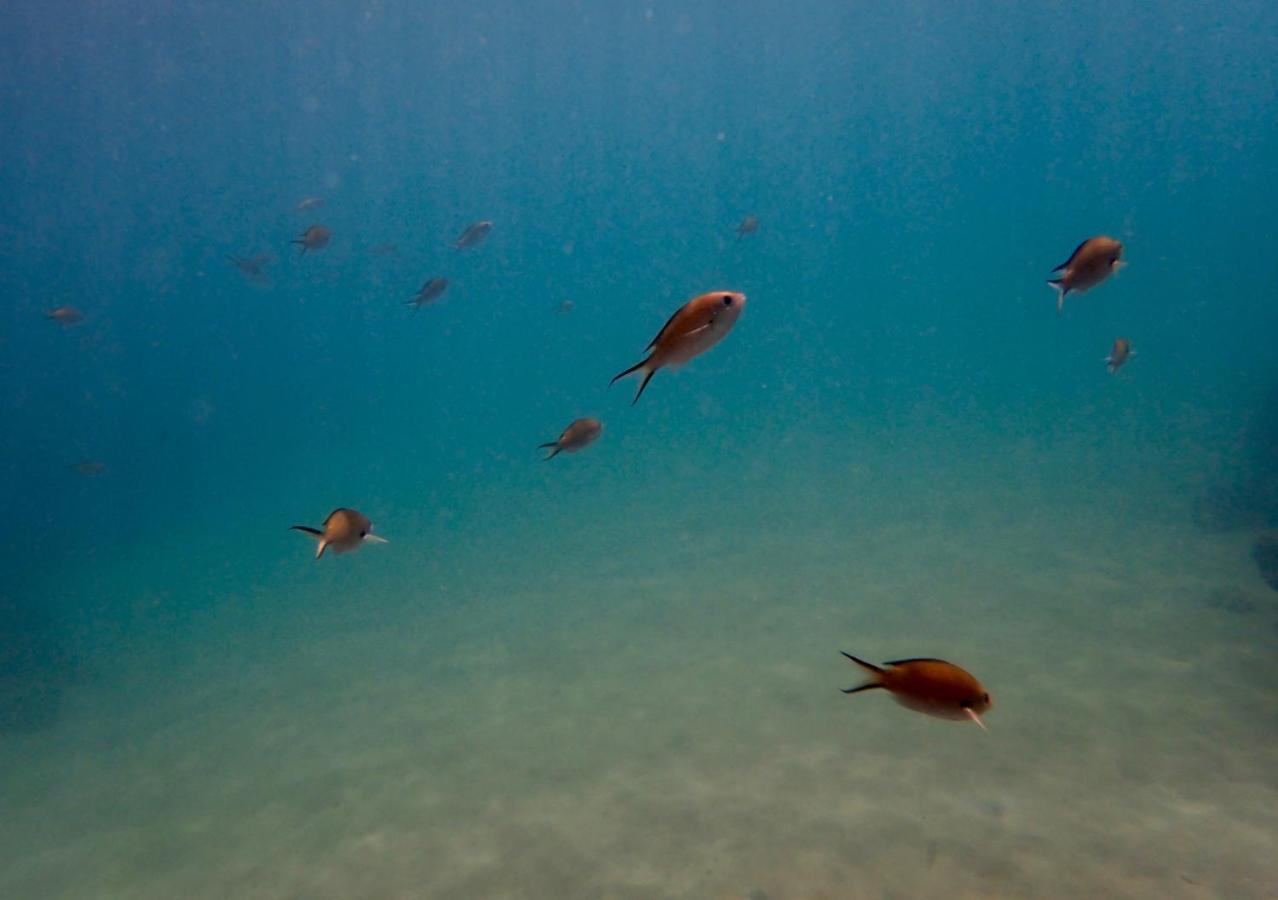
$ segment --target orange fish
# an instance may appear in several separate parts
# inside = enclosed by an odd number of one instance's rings
[[[45,317],[58,323],[64,327],[68,327],[79,323],[84,320],[84,315],[75,307],[68,305],[63,305],[46,312]]]
[[[322,530],[302,525],[292,525],[290,530],[298,530],[319,539],[315,556],[318,560],[329,547],[338,554],[357,549],[363,542],[388,543],[386,539],[372,533],[372,523],[366,516],[353,509],[339,508],[332,511],[323,523]]]
[[[1049,279],[1048,283],[1058,291],[1057,306],[1058,313],[1062,310],[1066,295],[1071,292],[1081,293],[1101,283],[1122,266],[1123,244],[1107,236],[1096,236],[1083,241],[1065,262],[1054,268],[1052,272],[1062,272],[1059,278]]]
[[[574,421],[565,429],[557,440],[539,445],[539,449],[548,449],[552,450],[544,459],[552,459],[561,452],[574,453],[584,449],[600,437],[603,429],[602,423],[595,418],[585,417]]]
[[[739,240],[743,237],[757,232],[759,228],[759,223],[757,218],[752,215],[747,215],[740,223],[736,230],[737,239]]]
[[[956,665],[939,659],[921,658],[890,661],[879,667],[843,652],[844,656],[871,674],[872,681],[842,692],[848,694],[879,688],[887,689],[898,703],[910,709],[935,717],[956,720],[969,718],[984,730],[985,726],[979,717],[993,705],[989,693],[971,674]]]
[[[455,250],[464,250],[475,246],[480,243],[487,237],[493,226],[493,222],[485,220],[472,223],[465,228],[452,245]]]
[[[301,245],[303,254],[310,250],[319,250],[325,248],[331,240],[331,231],[323,225],[312,225],[298,238],[289,243]]]
[[[717,343],[730,331],[744,308],[747,296],[736,292],[714,291],[696,297],[677,310],[645,350],[651,352],[644,360],[614,376],[609,385],[633,373],[642,372],[645,376],[631,404],[636,403],[655,373],[664,366],[678,366],[705,352]]]
[[[1104,361],[1110,374],[1116,373],[1128,360],[1134,353],[1129,339],[1123,338],[1116,338],[1110,354]]]

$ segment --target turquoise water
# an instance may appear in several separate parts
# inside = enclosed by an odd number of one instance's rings
[[[1268,4],[519,4],[14,4],[0,10],[0,499],[0,897],[551,898],[1278,897],[1278,598],[1252,560],[1253,541],[1278,524],[1278,314],[1272,209],[1278,204],[1278,11]],[[908,712],[878,693],[840,695],[860,678],[838,651],[871,660],[940,656],[971,670],[994,696],[989,732]],[[678,371],[660,371],[634,407],[632,380],[608,387],[682,302],[716,288],[749,295],[741,320],[718,346]],[[1057,312],[1045,280],[1081,239],[1098,233],[1121,239],[1128,267]],[[321,560],[290,524],[317,525],[338,506],[359,508],[391,543]],[[586,414],[605,423],[597,444],[546,463],[535,448]],[[440,302],[418,311],[404,305],[431,276],[451,281]],[[495,222],[487,241],[459,253],[447,245],[474,220]],[[314,223],[333,230],[330,246],[304,255],[289,243]],[[1115,376],[1102,363],[1117,336],[1138,352]],[[262,279],[247,278],[230,257],[268,256]],[[64,328],[44,314],[69,303],[85,318]]]

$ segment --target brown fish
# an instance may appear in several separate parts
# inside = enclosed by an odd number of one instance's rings
[[[64,327],[68,327],[79,323],[84,320],[84,315],[75,307],[68,305],[63,305],[50,310],[45,313],[45,317],[58,323]]]
[[[312,225],[297,239],[289,243],[301,245],[303,254],[310,250],[319,250],[325,248],[331,240],[331,231],[323,225]]]
[[[561,452],[574,453],[583,449],[591,444],[600,437],[603,429],[602,423],[595,418],[585,417],[574,421],[565,429],[557,440],[539,445],[539,449],[550,449],[551,451],[544,459],[549,460]]]
[[[951,663],[937,659],[921,658],[890,661],[879,667],[843,652],[844,656],[873,675],[871,682],[842,691],[848,694],[879,688],[887,689],[898,703],[910,709],[935,717],[955,720],[970,719],[985,730],[981,717],[992,705],[989,693],[970,673]]]
[[[756,233],[759,228],[759,223],[757,218],[753,215],[746,215],[739,224],[736,230],[737,239],[740,240],[742,237]]]
[[[447,279],[438,277],[427,280],[413,298],[405,304],[419,309],[432,303],[444,294],[450,284]]]
[[[1117,372],[1128,360],[1134,353],[1129,339],[1119,337],[1115,340],[1110,354],[1104,361],[1107,365],[1108,371],[1112,374]]]
[[[736,292],[714,291],[696,297],[677,310],[645,350],[652,351],[644,360],[614,376],[610,384],[633,373],[643,372],[644,378],[632,402],[636,403],[656,371],[666,366],[678,366],[705,352],[721,340],[734,325],[746,302],[746,295]]]
[[[1054,268],[1052,272],[1062,272],[1059,278],[1049,279],[1048,283],[1058,291],[1057,306],[1058,313],[1062,310],[1066,295],[1071,292],[1081,293],[1101,283],[1122,266],[1123,244],[1107,236],[1096,236],[1083,241],[1065,262]]]
[[[227,259],[243,274],[252,281],[259,282],[266,280],[265,265],[271,261],[271,256],[263,254],[249,258],[243,258],[232,255],[228,255]]]
[[[558,304],[556,311],[560,314],[565,314],[571,312],[575,307],[575,302],[570,299],[565,299]]]
[[[364,515],[355,510],[347,508],[339,508],[331,512],[324,522],[321,530],[299,524],[292,526],[290,530],[297,530],[318,538],[318,543],[315,558],[319,559],[330,546],[334,553],[338,554],[357,549],[365,541],[380,543],[389,543],[386,539],[372,533],[373,527],[371,521]]]
[[[493,226],[491,221],[483,220],[471,224],[466,227],[451,246],[458,251],[474,247],[486,239]]]

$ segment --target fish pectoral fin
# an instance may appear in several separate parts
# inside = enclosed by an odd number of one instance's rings
[[[965,712],[970,719],[985,732],[988,733],[988,729],[984,724],[979,715],[975,711],[970,708],[965,708]]]
[[[374,543],[383,544],[388,544],[389,540],[382,536],[369,533],[364,536],[363,540]]]

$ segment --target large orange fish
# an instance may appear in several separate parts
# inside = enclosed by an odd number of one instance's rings
[[[329,547],[333,552],[338,554],[357,549],[363,542],[388,543],[386,539],[372,533],[373,526],[369,518],[356,510],[347,508],[337,508],[325,520],[321,529],[300,525],[291,526],[291,530],[296,530],[310,535],[318,540],[315,558],[319,559]]]
[[[737,292],[716,291],[703,294],[691,300],[674,313],[645,350],[651,352],[644,360],[614,376],[609,385],[633,373],[642,372],[644,377],[632,403],[636,403],[656,371],[666,366],[678,366],[705,352],[721,340],[735,324],[745,305],[746,295]]]
[[[1081,293],[1101,283],[1123,265],[1121,261],[1123,246],[1118,240],[1105,236],[1096,236],[1083,241],[1065,262],[1051,270],[1062,273],[1057,278],[1049,279],[1048,283],[1058,291],[1057,304],[1058,313],[1062,310],[1066,295],[1072,292]]]
[[[844,656],[868,672],[873,680],[859,686],[842,691],[848,694],[879,688],[887,689],[898,703],[908,708],[934,717],[957,720],[970,719],[985,730],[980,716],[993,705],[989,693],[971,674],[956,665],[939,659],[921,658],[890,661],[879,667],[844,652]]]

